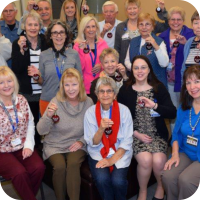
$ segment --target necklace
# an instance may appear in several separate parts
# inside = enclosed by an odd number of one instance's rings
[[[192,112],[192,108],[190,109],[189,123],[193,133],[195,131],[197,125],[197,126],[200,119],[200,114],[195,124],[193,127],[191,123],[191,112]],[[194,133],[193,134],[194,134]]]

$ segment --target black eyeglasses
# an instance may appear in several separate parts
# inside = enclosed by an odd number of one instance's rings
[[[53,31],[55,32],[51,32],[51,35],[55,37],[59,36],[57,35],[64,36],[66,35],[65,31],[59,31],[61,32]]]

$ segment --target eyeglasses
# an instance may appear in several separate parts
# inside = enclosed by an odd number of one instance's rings
[[[143,24],[144,23],[139,23],[139,25],[137,26],[142,27],[143,27],[149,28],[153,25],[149,23]]]
[[[40,7],[38,11],[40,12],[45,11],[49,11],[51,9],[49,7],[45,7],[45,8]]]
[[[175,22],[175,21],[180,22],[184,20],[179,18],[179,19],[172,18],[171,20],[170,18],[170,21]]]
[[[138,71],[139,69],[143,71],[147,69],[149,67],[145,66],[137,67],[138,66],[133,66],[133,70]]]
[[[98,93],[100,93],[102,95],[106,93],[110,95],[111,94],[115,91],[113,90],[110,89],[106,90],[99,90]]]
[[[59,36],[57,35],[64,36],[66,35],[65,31],[59,31],[61,32],[53,31],[55,32],[51,32],[51,35],[55,37]]]
[[[3,13],[7,13],[5,14],[10,13],[11,13],[15,11],[16,10],[3,10]]]

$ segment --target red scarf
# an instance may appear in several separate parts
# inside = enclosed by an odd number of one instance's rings
[[[104,146],[100,151],[103,158],[106,158],[109,152],[110,147],[111,148],[116,152],[115,144],[117,141],[117,137],[119,129],[120,123],[120,114],[118,102],[115,100],[114,99],[113,103],[111,119],[114,123],[112,126],[112,134],[107,137],[105,133],[103,133],[102,140],[102,142]],[[98,127],[100,127],[101,119],[101,111],[100,102],[98,101],[96,105],[96,116]],[[111,166],[110,169],[111,172],[113,170],[113,166]]]

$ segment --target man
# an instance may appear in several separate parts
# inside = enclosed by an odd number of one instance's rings
[[[101,36],[107,43],[109,47],[114,48],[115,35],[116,27],[122,21],[117,20],[116,17],[118,13],[118,7],[114,2],[110,1],[107,1],[103,4],[102,9],[103,15],[105,19],[106,20],[104,20],[100,22],[99,23],[100,28]]]
[[[1,33],[7,38],[11,41],[11,43],[18,38],[17,32],[19,25],[19,23],[15,18],[17,14],[17,10],[16,6],[14,2],[8,4],[4,9],[2,13],[3,19],[4,20],[0,21]]]
[[[14,2],[12,2],[6,6],[2,12],[3,19],[4,20],[0,21],[1,33],[3,36],[4,37],[10,40],[10,41],[12,44],[14,40],[18,39],[18,35],[17,32],[19,27],[19,23],[15,18],[17,14],[17,10],[16,6]],[[11,59],[8,59],[7,62],[8,65],[11,69]]]
[[[37,11],[39,15],[40,15],[43,22],[43,26],[44,26],[41,30],[40,32],[44,34],[47,29],[48,26],[51,22],[52,10],[50,2],[47,0],[39,0],[37,3],[38,7],[39,5],[39,10]],[[35,1],[33,0],[29,0],[27,4],[27,8],[25,12],[24,11],[24,15],[31,11],[33,9],[33,5],[35,5]],[[22,31],[20,26],[19,30],[18,31],[18,35],[20,35]],[[23,15],[20,21],[20,25],[21,24],[23,17]]]

